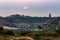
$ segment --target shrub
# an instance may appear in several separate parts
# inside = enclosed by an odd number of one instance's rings
[[[57,32],[53,31],[49,31],[45,32],[45,35],[48,36],[57,36],[59,34]]]

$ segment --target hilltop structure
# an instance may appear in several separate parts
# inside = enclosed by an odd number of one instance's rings
[[[49,14],[49,18],[53,17],[52,16],[50,12]]]

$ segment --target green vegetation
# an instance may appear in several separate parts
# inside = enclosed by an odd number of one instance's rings
[[[13,31],[11,30],[0,30],[0,35],[14,35]]]
[[[0,30],[0,35],[13,35],[26,36],[56,36],[60,35],[60,31],[56,30],[57,31],[24,31],[12,30]]]
[[[40,31],[38,32],[36,31],[34,32],[27,32],[21,33],[21,35],[25,36],[23,35],[32,36],[58,36],[60,34],[58,32],[52,31],[42,31],[44,32]]]
[[[0,39],[2,40],[6,39],[7,40],[12,39],[10,38],[14,38],[10,36],[12,36],[16,37],[27,36],[34,38],[35,40],[39,39],[38,40],[41,38],[39,37],[44,37],[42,38],[40,39],[44,39],[43,38],[45,39],[43,40],[52,40],[50,39],[54,37],[56,37],[60,36],[60,33],[57,31],[25,31],[13,30],[0,30]],[[4,38],[4,39],[1,39],[1,37]],[[46,37],[47,38],[45,38],[45,37]],[[50,38],[50,37],[51,37],[51,38]]]

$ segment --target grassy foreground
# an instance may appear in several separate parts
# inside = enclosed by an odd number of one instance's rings
[[[22,36],[0,36],[0,40],[60,40],[60,39],[59,35],[58,37],[48,36],[41,36],[36,38],[25,36],[24,35],[22,39]]]
[[[14,30],[0,30],[0,40],[60,40],[60,31],[26,31]]]

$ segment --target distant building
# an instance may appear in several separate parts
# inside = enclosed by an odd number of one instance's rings
[[[50,12],[49,14],[49,18],[51,18],[52,17]]]
[[[12,30],[17,30],[18,28],[13,27],[3,26],[3,29]]]

